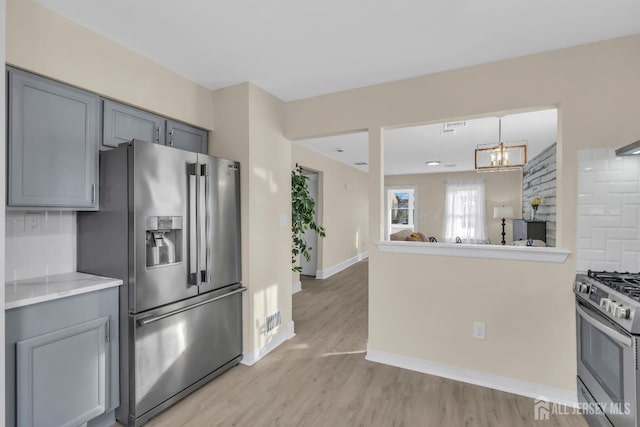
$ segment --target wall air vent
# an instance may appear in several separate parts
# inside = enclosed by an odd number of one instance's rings
[[[276,312],[266,317],[265,322],[265,332],[269,332],[277,327],[281,325],[282,321],[281,311],[279,310]]]

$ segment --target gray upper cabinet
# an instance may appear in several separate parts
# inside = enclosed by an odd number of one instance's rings
[[[141,140],[155,143],[164,144],[164,124],[165,120],[163,117],[105,99],[103,102],[103,132],[102,147],[105,149],[117,147],[119,144],[131,141],[133,139]]]
[[[96,95],[16,69],[9,68],[8,131],[8,170],[7,205],[11,207],[37,209],[56,209],[97,210],[98,170],[98,150],[100,114],[100,98]]]
[[[208,153],[208,131],[192,126],[132,107],[109,100],[103,99],[103,135],[101,149],[105,150],[116,147],[120,144],[134,139],[166,145],[193,152]]]
[[[208,152],[208,131],[179,122],[167,119],[166,124],[166,145],[185,150],[207,154]]]

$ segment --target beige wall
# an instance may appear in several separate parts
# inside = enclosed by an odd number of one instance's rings
[[[369,128],[370,141],[371,241],[379,240],[382,209],[383,136],[380,127],[441,122],[459,118],[468,118],[510,111],[557,107],[559,111],[558,146],[558,246],[576,251],[577,152],[580,148],[623,145],[637,139],[640,132],[640,104],[638,100],[640,89],[640,35],[529,56],[287,103],[285,107],[285,135],[293,140]],[[575,320],[571,286],[575,271],[575,258],[573,254],[562,264],[385,254],[370,246],[369,348],[515,378],[569,390],[575,390]],[[487,341],[471,340],[473,320],[486,322]]]
[[[249,236],[250,284],[253,307],[249,321],[255,335],[253,343],[253,349],[264,347],[274,334],[280,333],[292,319],[291,276],[290,264],[291,244],[291,180],[290,176],[291,154],[291,142],[282,136],[283,107],[282,102],[254,85],[249,86],[250,147],[249,176],[250,215]],[[282,325],[269,333],[264,333],[265,317],[275,312],[279,308],[282,312]],[[285,216],[288,226],[279,227],[280,216]]]
[[[478,174],[476,171],[466,172],[438,173],[405,175],[385,176],[385,186],[417,186],[417,200],[418,230],[429,236],[434,236],[438,241],[442,241],[445,204],[445,189],[447,180],[459,181],[468,180],[483,180],[485,184],[485,202],[488,236],[493,244],[500,244],[502,237],[501,220],[493,220],[493,208],[497,206],[511,206],[518,217],[521,204],[522,188],[522,170]],[[512,221],[506,220],[505,239],[507,244],[512,242]]]
[[[280,227],[279,222],[281,214],[291,222],[290,184],[291,142],[282,136],[283,104],[278,99],[249,83],[238,85],[214,91],[212,97],[215,129],[211,151],[214,155],[235,159],[241,162],[241,178],[243,282],[248,289],[244,302],[244,352],[253,352],[266,346],[275,334],[282,333],[287,324],[292,321],[290,254],[291,247],[290,226]],[[268,333],[264,331],[266,316],[272,314],[277,310],[282,310],[282,326]]]
[[[319,239],[321,251],[318,258],[318,270],[325,270],[364,253],[368,250],[368,174],[293,143],[292,150],[292,168],[296,163],[306,168],[320,172],[320,208],[319,217],[322,225],[326,227],[326,238]]]
[[[7,0],[7,43],[6,62],[10,64],[135,106],[212,130],[212,108],[210,91],[99,35],[54,13],[30,0]]]

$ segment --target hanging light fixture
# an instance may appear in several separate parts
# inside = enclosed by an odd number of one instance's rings
[[[491,171],[501,171],[518,169],[523,167],[527,161],[527,141],[503,142],[501,136],[501,121],[502,117],[499,117],[498,143],[484,144],[479,144],[475,150],[475,168],[478,172]]]

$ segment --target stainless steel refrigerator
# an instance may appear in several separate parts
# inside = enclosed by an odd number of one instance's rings
[[[241,293],[246,289],[241,285],[239,164],[236,162],[136,140],[100,154],[100,211],[78,213],[78,271],[124,279],[120,294],[120,406],[116,412],[118,421],[131,426],[143,424],[151,417],[239,362],[242,357],[242,311]]]

